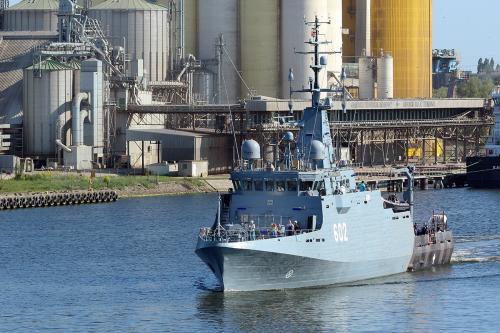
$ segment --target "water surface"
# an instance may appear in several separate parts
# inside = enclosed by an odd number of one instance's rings
[[[308,289],[243,293],[220,293],[215,279],[193,252],[199,227],[211,224],[216,210],[215,194],[177,197],[159,197],[121,200],[112,204],[34,209],[0,212],[0,332],[195,332],[226,332],[325,331],[348,332],[356,331],[399,332],[457,331],[494,332],[500,328],[500,191],[483,191],[467,189],[416,192],[416,217],[421,221],[427,220],[433,209],[446,212],[457,239],[452,265],[425,272],[402,274],[355,284],[347,287],[327,287]]]

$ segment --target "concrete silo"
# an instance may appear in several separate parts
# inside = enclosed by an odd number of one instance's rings
[[[166,78],[169,67],[169,17],[167,8],[147,2],[143,0],[108,0],[92,7],[89,11],[90,16],[99,20],[102,28],[112,45],[117,46],[121,46],[126,45],[126,51],[131,60],[138,59],[143,59],[144,63],[145,76],[152,81],[161,81]]]
[[[327,70],[335,75],[339,80],[341,72],[343,60],[342,59],[343,41],[342,26],[343,28],[342,7],[342,0],[327,0],[328,8],[328,16],[332,22],[328,27],[329,36],[328,40],[332,43],[327,46],[328,51],[339,52],[334,54],[328,55],[328,60]]]
[[[52,60],[46,60],[25,69],[23,80],[23,99],[24,145],[25,153],[30,155],[49,156],[55,156],[56,152],[56,139],[60,139],[64,143],[68,141],[69,131],[71,127],[71,104],[73,96],[73,76],[74,68]]]
[[[375,66],[374,59],[370,57],[363,56],[358,58],[359,68],[359,99],[374,99],[374,70]]]
[[[192,54],[196,56],[197,54],[197,28],[198,0],[175,0],[176,7],[180,20],[180,12],[182,8],[184,16],[184,30],[183,34],[184,38],[185,55]],[[163,6],[168,8],[172,0],[158,0],[156,3]]]
[[[240,6],[241,44],[241,69],[243,78],[250,89],[255,90],[255,94],[273,97],[278,97],[280,93],[280,0],[253,0],[251,1],[241,1]],[[247,89],[242,84],[241,91],[241,96],[245,97],[248,93]]]
[[[356,21],[355,42],[355,55],[359,57],[364,54],[363,53],[370,57],[371,47],[371,0],[356,0],[356,16],[355,23]]]
[[[378,0],[371,3],[371,40],[372,56],[379,56],[381,49],[391,53],[394,59],[394,98],[430,98],[432,94],[432,0]]]
[[[203,0],[198,2],[198,55],[201,60],[208,60],[216,58],[216,52],[219,36],[223,33],[224,43],[224,55],[222,59],[222,66],[220,82],[217,83],[220,87],[220,95],[216,99],[221,103],[231,103],[235,102],[241,97],[240,92],[240,80],[236,71],[241,68],[240,58],[239,9],[239,0]],[[209,66],[212,72],[217,73],[217,66]],[[228,59],[228,55],[232,59],[233,65]]]
[[[310,57],[302,55],[295,54],[293,50],[300,51],[309,51],[308,45],[304,45],[304,41],[311,39],[311,27],[304,24],[304,18],[308,21],[313,21],[316,15],[325,22],[329,17],[334,23],[337,19],[341,25],[341,18],[335,16],[341,13],[341,6],[339,7],[335,4],[329,5],[327,0],[304,1],[305,0],[289,0],[282,3],[281,14],[281,93],[283,98],[288,98],[289,92],[288,72],[290,67],[294,69],[295,79],[293,85],[296,89],[308,85],[308,78],[313,75],[310,69]],[[324,26],[322,31],[326,31],[325,39],[332,41],[336,38],[333,35],[333,28]],[[327,71],[320,72],[321,85],[326,87],[328,78]],[[330,44],[321,46],[320,51],[340,51],[333,48],[335,47]],[[332,70],[336,67],[334,57],[329,56],[329,62],[328,69]],[[295,94],[294,98],[308,98],[308,94]]]
[[[58,23],[58,19],[57,15],[59,3],[57,0],[24,0],[11,7],[5,9],[4,13],[3,30],[8,31],[57,31]]]

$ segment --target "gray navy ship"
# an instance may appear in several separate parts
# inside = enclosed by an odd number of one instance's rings
[[[317,17],[314,22],[305,22],[312,26],[314,38],[305,43],[314,46],[314,63],[311,67],[314,74],[309,87],[298,91],[312,93],[312,105],[304,110],[303,117],[297,124],[299,131],[297,138],[289,131],[283,135],[284,150],[273,163],[261,164],[261,148],[255,140],[247,140],[242,143],[240,166],[231,173],[234,190],[219,196],[218,212],[213,226],[200,229],[196,252],[219,280],[224,291],[246,291],[295,288],[343,284],[415,270],[450,261],[453,244],[444,213],[433,215],[429,221],[431,231],[416,227],[413,222],[413,179],[411,167],[396,171],[408,177],[407,187],[402,200],[386,200],[378,189],[369,190],[357,189],[354,170],[336,161],[327,113],[330,106],[329,99],[321,100],[321,94],[330,91],[319,87],[319,74],[326,63],[326,57],[320,57],[318,36],[321,23]]]

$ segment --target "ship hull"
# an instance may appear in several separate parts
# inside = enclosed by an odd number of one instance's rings
[[[405,255],[382,259],[365,261],[361,260],[343,262],[332,260],[327,260],[282,253],[218,246],[209,246],[195,250],[197,254],[212,270],[225,291],[244,291],[267,290],[298,288],[331,285],[347,284],[353,282],[406,272],[411,255]]]
[[[489,188],[493,189],[500,188],[500,156],[495,156],[481,157],[471,157],[467,158],[467,181],[469,186],[476,188]]]
[[[427,269],[439,265],[445,265],[450,263],[454,247],[453,235],[451,231],[447,231],[443,232],[439,232],[434,235],[436,241],[431,242],[428,235],[416,236],[413,254],[408,269],[410,271],[418,271]]]

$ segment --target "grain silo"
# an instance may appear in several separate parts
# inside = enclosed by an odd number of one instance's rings
[[[327,47],[328,51],[338,52],[327,56],[329,60],[328,62],[327,70],[335,75],[339,80],[341,74],[343,59],[342,61],[343,39],[343,35],[342,30],[343,26],[342,13],[342,0],[327,0],[328,7],[328,17],[332,23],[328,27],[327,41],[332,42]]]
[[[371,47],[371,0],[356,0],[356,6],[355,10],[356,16],[355,22],[356,26],[355,35],[355,56],[360,56],[364,54],[370,57]]]
[[[394,98],[431,98],[432,92],[432,0],[378,0],[371,3],[371,20],[372,56],[378,56],[381,49],[391,53],[394,59]]]
[[[253,0],[251,1],[241,1],[240,6],[241,46],[241,70],[243,78],[250,89],[255,90],[255,94],[273,97],[278,97],[280,93],[280,20],[280,0]],[[245,97],[248,93],[247,89],[242,85],[241,96]]]
[[[74,68],[53,60],[46,60],[24,69],[23,86],[24,145],[26,154],[44,156],[54,156],[56,153],[56,139],[60,139],[64,142],[68,140],[69,130],[71,127],[71,105],[73,94],[73,76]]]
[[[303,43],[311,38],[312,27],[304,25],[304,18],[308,21],[313,21],[316,15],[318,16],[321,21],[326,21],[330,18],[334,24],[330,28],[323,24],[321,32],[326,34],[322,38],[333,42],[335,44],[322,45],[319,51],[341,51],[341,30],[338,32],[334,30],[341,27],[341,14],[342,10],[341,3],[336,0],[331,1],[323,0],[307,1],[301,0],[289,0],[282,4],[281,13],[281,92],[283,98],[288,98],[289,92],[288,72],[290,67],[294,69],[295,79],[293,86],[297,88],[308,85],[308,80],[313,74],[310,68],[311,63],[309,56],[295,54],[294,51],[310,51],[310,46]],[[341,67],[341,57],[332,56],[328,56],[329,62],[327,69],[335,73],[340,73]],[[326,87],[328,78],[327,71],[321,71],[320,82],[323,87]],[[297,94],[293,97],[300,98],[308,98],[308,94]]]
[[[101,27],[113,46],[121,46],[126,45],[126,51],[131,60],[138,59],[143,59],[144,63],[145,76],[152,81],[161,81],[166,78],[169,67],[169,17],[167,8],[147,2],[143,0],[109,0],[92,7],[89,11],[90,16],[99,20]]]
[[[219,84],[220,88],[220,95],[217,100],[221,103],[231,103],[237,101],[240,97],[240,81],[237,71],[240,67],[239,19],[239,0],[203,0],[198,2],[198,55],[201,60],[207,60],[216,58],[216,47],[220,34],[223,34],[224,44],[224,55],[222,61],[222,73]],[[217,66],[211,66],[211,70],[217,74]],[[231,59],[232,63],[228,60]]]
[[[384,52],[377,60],[377,99],[389,99],[393,98],[393,92],[394,88],[393,79],[393,59],[391,55]]]
[[[24,0],[11,7],[5,9],[3,20],[3,31],[57,31],[58,23],[58,19],[57,15],[59,4],[58,0]]]
[[[359,99],[374,99],[374,70],[375,66],[374,59],[370,57],[363,56],[358,58],[359,66]]]

